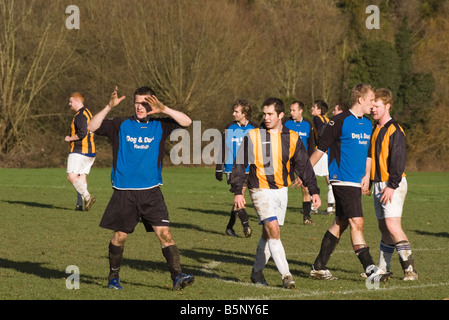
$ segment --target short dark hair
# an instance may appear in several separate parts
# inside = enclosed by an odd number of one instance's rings
[[[299,100],[296,100],[292,102],[291,105],[295,104],[299,104],[298,105],[300,109],[304,109],[305,107],[304,103],[303,102]]]
[[[321,110],[321,115],[323,115],[328,111],[328,107],[327,103],[323,100],[315,100],[314,103],[317,107],[317,108]]]
[[[241,99],[237,99],[232,106],[232,110],[233,110],[238,106],[240,106],[242,108],[242,112],[248,120],[251,118],[252,114],[252,110],[250,104],[247,100]]]
[[[135,90],[134,94],[134,98],[137,95],[155,95],[155,93],[151,88],[147,86],[143,86]]]
[[[278,115],[282,112],[283,113],[285,113],[285,108],[284,103],[281,99],[273,97],[269,97],[271,98],[266,99],[263,104],[263,107],[267,106],[274,105],[275,110]]]
[[[338,106],[341,111],[346,111],[348,108],[347,104],[344,102],[340,102],[338,103],[337,103],[335,107]]]

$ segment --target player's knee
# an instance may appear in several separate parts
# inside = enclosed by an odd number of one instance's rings
[[[159,231],[158,236],[159,238],[161,243],[164,247],[166,245],[170,245],[174,244],[174,241],[171,233],[169,229],[170,228],[163,228]]]
[[[127,238],[128,234],[123,232],[118,231],[116,232],[115,232],[112,240],[112,244],[116,246],[124,246],[125,243]]]

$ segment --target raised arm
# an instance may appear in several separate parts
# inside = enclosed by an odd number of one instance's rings
[[[123,100],[127,97],[123,96],[119,99],[118,97],[118,88],[117,85],[114,91],[111,95],[110,101],[106,107],[94,116],[91,120],[88,125],[88,129],[92,132],[94,132],[99,128],[109,112],[115,107]]]
[[[188,127],[192,122],[191,118],[189,117],[184,113],[183,112],[172,109],[166,106],[161,102],[159,101],[157,97],[153,95],[153,96],[146,97],[145,99],[150,105],[152,109],[152,110],[147,113],[149,115],[157,113],[163,113],[169,116],[175,120],[178,124],[184,127]]]

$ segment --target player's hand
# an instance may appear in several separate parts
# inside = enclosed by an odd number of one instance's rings
[[[295,189],[297,189],[302,186],[303,182],[302,181],[299,177],[297,177],[290,186],[291,187],[295,187]]]
[[[385,205],[392,202],[392,199],[395,189],[393,189],[389,187],[385,187],[380,193],[382,193],[382,195],[380,199],[380,202]]]
[[[120,98],[118,98],[118,86],[116,86],[114,91],[111,95],[111,97],[108,105],[109,105],[110,108],[113,108],[117,106],[120,102],[126,98],[127,97],[123,96]]]
[[[313,194],[311,198],[313,206],[313,207],[315,210],[319,208],[321,205],[321,199],[319,195],[317,194]]]
[[[215,176],[218,181],[222,181],[223,179],[223,172],[221,171],[216,171],[215,174]]]
[[[234,200],[234,202],[235,208],[242,209],[246,208],[245,207],[246,201],[243,195],[235,195]]]
[[[151,107],[152,110],[147,113],[148,115],[158,113],[163,113],[166,107],[163,103],[159,101],[157,97],[154,95],[148,97],[146,97],[145,100]]]
[[[369,176],[366,176],[362,178],[361,183],[361,187],[362,195],[370,195],[370,180]]]

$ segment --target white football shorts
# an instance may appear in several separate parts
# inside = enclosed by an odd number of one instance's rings
[[[374,206],[377,219],[382,219],[402,216],[403,206],[407,192],[407,181],[405,177],[403,177],[398,187],[393,194],[392,201],[386,204],[381,203],[379,199],[383,196],[381,192],[386,186],[387,182],[376,182],[373,184]]]
[[[95,160],[95,157],[89,157],[81,154],[75,153],[70,153],[68,157],[67,164],[67,173],[73,173],[81,175],[82,174],[86,174],[86,175],[90,173],[90,170]]]
[[[327,176],[329,175],[328,166],[328,157],[327,153],[323,153],[323,154],[319,161],[317,162],[313,168],[316,176]]]
[[[259,224],[261,224],[264,220],[269,219],[271,220],[275,218],[278,220],[278,224],[281,226],[284,224],[287,207],[288,199],[288,186],[280,189],[268,189],[254,188],[250,189],[250,194],[254,207],[259,218]]]

